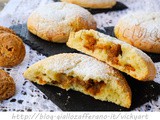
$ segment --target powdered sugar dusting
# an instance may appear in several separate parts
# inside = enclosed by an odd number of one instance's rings
[[[109,80],[112,79],[118,79],[117,72],[119,76],[120,74],[118,71],[104,63],[97,60],[96,59],[89,56],[75,53],[68,53],[66,55],[65,53],[61,54],[55,55],[41,61],[40,61],[34,65],[30,67],[30,71],[32,71],[32,70],[35,66],[39,66],[39,67],[43,66],[43,69],[45,69],[47,73],[47,70],[53,71],[57,73],[61,73],[69,75],[71,75],[74,77],[84,78],[82,79],[84,80],[95,79],[99,81],[103,80],[107,80],[105,81],[106,83],[108,79]]]

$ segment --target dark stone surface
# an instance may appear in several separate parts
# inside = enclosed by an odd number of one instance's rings
[[[39,89],[47,95],[47,97],[51,100],[63,110],[66,111],[127,111],[132,110],[137,107],[138,107],[151,100],[156,100],[160,94],[160,85],[152,81],[153,82],[142,82],[138,81],[131,77],[125,74],[124,75],[127,80],[129,85],[130,85],[132,92],[132,105],[130,109],[128,109],[124,108],[112,103],[108,102],[103,102],[95,99],[89,96],[83,94],[79,92],[73,91],[72,90],[66,91],[57,87],[53,86],[49,86],[47,85],[43,86],[35,84]],[[25,24],[21,25],[13,26],[11,28],[22,38],[25,43],[29,45],[32,49],[36,50],[44,55],[49,56],[60,53],[62,53],[79,52],[77,51],[69,48],[64,44],[59,44],[45,41],[34,35],[30,33],[27,29]],[[109,27],[104,29],[106,30],[97,30],[107,34],[114,36],[113,31],[113,27]],[[160,62],[160,55],[156,54],[147,53],[152,59],[155,62]]]

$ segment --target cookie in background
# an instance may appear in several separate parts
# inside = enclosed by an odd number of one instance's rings
[[[116,4],[116,0],[62,0],[60,1],[65,2],[72,3],[78,5],[82,7],[96,9],[113,8],[112,7]]]
[[[16,34],[13,30],[12,30],[6,27],[0,26],[0,34],[3,33],[9,33],[17,35]]]
[[[27,79],[37,83],[41,85],[43,85],[47,84],[57,86],[63,89],[68,90],[70,89],[78,91],[102,101],[109,101],[124,107],[129,108],[131,104],[132,96],[131,90],[127,82],[123,76],[119,71],[108,65],[92,57],[86,55],[74,53],[62,53],[64,54],[59,54],[49,57],[38,62],[30,66],[24,73],[24,77]]]
[[[55,3],[51,3],[40,7],[36,9],[31,14],[28,19],[27,24],[28,30],[32,33],[45,40],[60,43],[65,43],[68,39],[70,32],[82,30],[80,29],[96,29],[96,22],[93,17],[91,13],[85,9],[77,5],[63,2],[57,2]]]
[[[136,12],[134,13],[130,13],[126,15],[121,18],[120,19],[114,29],[115,34],[118,39],[126,42],[142,50],[147,52],[156,53],[160,54],[160,13],[158,12]]]

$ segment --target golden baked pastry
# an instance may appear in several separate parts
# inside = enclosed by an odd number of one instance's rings
[[[92,56],[98,59],[99,60],[103,61],[115,68],[119,70],[128,74],[136,79],[143,81],[147,81],[152,80],[155,78],[156,74],[156,69],[153,62],[149,56],[140,50],[134,47],[129,44],[124,42],[117,39],[93,30],[82,30],[76,33],[74,32],[71,33],[68,41],[67,44],[70,47],[80,51]]]
[[[32,33],[45,40],[60,43],[65,43],[68,39],[69,35],[71,31],[78,31],[82,29],[96,29],[96,23],[91,13],[85,9],[79,6],[72,4],[61,2],[57,2],[55,3],[51,3],[40,7],[33,11],[29,17],[27,23],[28,30]]]
[[[83,7],[95,9],[110,8],[111,8],[116,4],[116,0],[62,0],[60,1],[71,3],[76,4]]]
[[[15,94],[16,88],[13,78],[8,75],[5,71],[0,69],[0,101],[3,100],[7,99],[11,97]]]
[[[0,34],[3,33],[7,33],[5,32],[9,33],[16,34],[14,31],[6,27],[0,26]]]
[[[79,91],[87,95],[89,95],[99,100],[112,102],[127,108],[129,108],[131,104],[131,91],[129,86],[127,82],[121,73],[117,70],[111,67],[104,63],[86,55],[79,54],[73,53],[63,53],[65,54],[61,54],[55,55],[40,61],[31,66],[24,72],[24,76],[25,78],[42,85],[48,84],[57,86],[66,90],[72,89],[73,90]]]
[[[0,66],[5,67],[12,67],[19,64],[23,61],[25,54],[25,46],[24,46],[22,41],[21,38],[20,38],[17,36],[13,34],[9,33],[8,33],[4,32],[6,33],[1,33],[0,36]]]
[[[144,51],[149,52],[156,53],[160,53],[160,17],[160,13],[158,12],[137,12],[135,13],[130,13],[126,15],[120,19],[115,27],[114,31],[117,38],[130,44]]]

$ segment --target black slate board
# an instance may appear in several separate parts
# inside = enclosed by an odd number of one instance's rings
[[[124,10],[128,8],[127,6],[120,2],[117,2],[116,5],[111,8],[101,9],[95,9],[85,8],[89,11],[91,11],[89,12],[93,14],[102,13],[106,13],[110,11],[115,11]],[[52,0],[56,2],[60,2],[60,0]]]
[[[132,105],[130,109],[127,109],[114,104],[109,102],[103,102],[95,99],[89,96],[82,94],[82,93],[70,90],[68,91],[63,90],[57,87],[45,85],[46,86],[42,86],[35,84],[39,89],[47,95],[49,99],[59,106],[62,110],[67,111],[127,111],[132,110],[147,102],[151,100],[156,100],[160,94],[160,85],[152,81],[153,82],[141,82],[136,80],[125,74],[124,74],[131,88],[132,92]],[[68,48],[65,44],[61,44],[53,43],[45,41],[34,35],[30,33],[27,29],[26,24],[21,24],[23,25],[18,25],[10,27],[23,39],[25,43],[29,45],[32,49],[36,50],[40,53],[45,54],[43,55],[49,56],[60,53],[78,52],[78,51]],[[113,29],[113,27],[112,27],[103,28],[106,30],[97,30],[106,34],[110,34],[110,35],[114,36]],[[152,60],[156,62],[160,61],[160,55],[156,54],[147,53],[152,59]]]

